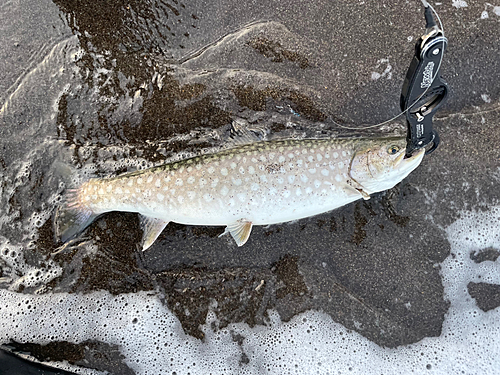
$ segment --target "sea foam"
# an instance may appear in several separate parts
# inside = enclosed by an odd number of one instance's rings
[[[105,291],[82,295],[61,293],[33,296],[6,290],[0,290],[0,344],[12,341],[45,344],[54,341],[65,341],[73,343],[95,340],[118,346],[128,366],[138,374],[363,374],[431,373],[436,374],[495,374],[500,370],[500,308],[485,312],[479,309],[467,290],[469,281],[500,284],[500,263],[487,260],[478,264],[471,260],[470,254],[487,248],[500,249],[500,205],[485,212],[473,211],[463,212],[460,219],[445,229],[451,246],[451,255],[440,265],[446,297],[451,302],[440,337],[426,338],[417,343],[392,349],[383,348],[336,323],[326,314],[316,311],[308,311],[294,317],[290,322],[282,322],[276,312],[270,311],[269,323],[265,326],[250,327],[244,323],[233,324],[223,329],[217,329],[217,317],[210,311],[203,329],[206,338],[199,340],[185,334],[180,323],[163,302],[161,293],[144,292],[114,296]],[[81,373],[101,373],[93,370],[78,369],[66,363],[56,366]],[[11,252],[0,251],[0,257],[12,257]]]

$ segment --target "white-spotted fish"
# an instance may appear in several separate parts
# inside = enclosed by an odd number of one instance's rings
[[[262,141],[229,149],[111,178],[89,180],[76,189],[71,189],[56,214],[56,234],[66,241],[84,229],[99,215],[112,211],[139,212],[144,235],[142,242],[143,250],[149,248],[170,221],[190,225],[225,226],[240,247],[248,240],[253,225],[265,225],[286,222],[326,212],[361,198],[369,199],[370,194],[392,188],[419,165],[424,155],[424,150],[417,151],[412,157],[405,158],[406,138],[346,138]]]

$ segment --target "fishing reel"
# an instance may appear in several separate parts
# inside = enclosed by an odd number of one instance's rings
[[[426,33],[418,39],[415,48],[415,53],[410,65],[404,82],[400,99],[401,109],[406,115],[408,129],[407,136],[407,148],[406,153],[409,157],[413,151],[432,145],[425,151],[428,155],[439,146],[439,137],[437,132],[433,129],[432,118],[435,113],[448,97],[448,85],[440,76],[439,71],[445,50],[447,46],[447,40],[442,30],[438,28],[434,20],[430,6],[425,4]]]

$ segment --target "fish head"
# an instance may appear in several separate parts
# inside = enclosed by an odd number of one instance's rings
[[[352,158],[349,170],[350,177],[362,187],[363,191],[369,194],[389,189],[393,187],[400,182],[412,172],[421,162],[424,156],[425,150],[421,149],[413,153],[412,157],[405,157],[406,149],[406,139],[402,137],[397,138],[383,138],[371,140],[361,143],[359,147]]]

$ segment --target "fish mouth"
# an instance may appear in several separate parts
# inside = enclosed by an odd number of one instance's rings
[[[400,169],[401,174],[407,175],[417,167],[421,162],[425,153],[425,149],[423,148],[413,153],[411,157],[405,158],[405,153],[402,153],[396,160],[396,164],[399,171]]]

